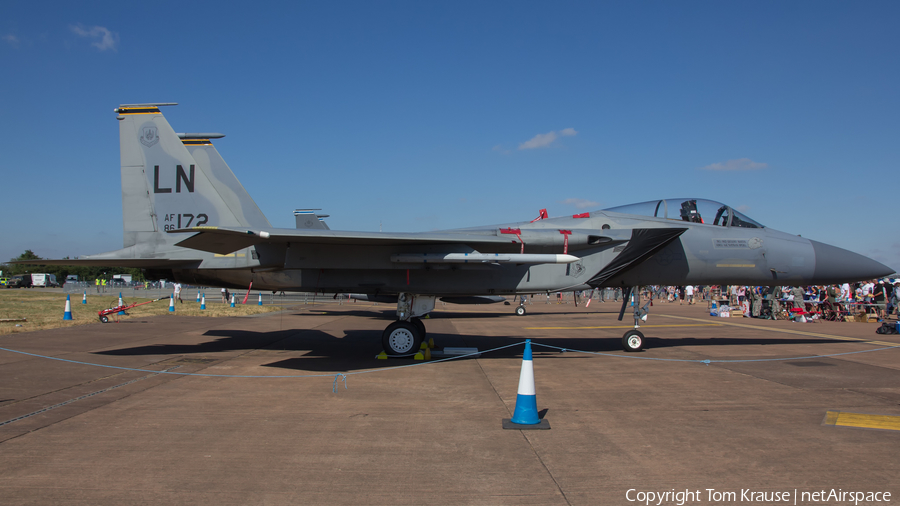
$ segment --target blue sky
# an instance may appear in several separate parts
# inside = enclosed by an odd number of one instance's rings
[[[3,184],[0,259],[9,259],[29,249],[48,259],[120,249],[122,233],[117,121],[113,109],[121,103],[179,102],[163,111],[175,130],[226,133],[215,145],[274,226],[293,227],[293,208],[323,208],[334,230],[420,231],[530,220],[544,207],[554,217],[659,198],[693,196],[726,202],[764,225],[866,254],[900,271],[900,227],[897,185],[900,142],[900,3],[892,2],[326,2],[273,6],[269,3],[93,2],[0,3],[0,172]]]

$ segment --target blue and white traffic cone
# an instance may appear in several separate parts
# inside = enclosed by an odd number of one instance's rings
[[[200,308],[201,310],[205,310],[206,309],[205,300],[205,294],[203,294],[201,298],[201,304]]]
[[[263,305],[261,293],[259,293],[258,305],[261,306]]]
[[[235,295],[233,294],[232,293],[231,298],[230,307],[233,308],[235,307]]]
[[[175,298],[171,296],[170,301],[169,308],[169,312],[175,312],[175,303],[174,305]]]
[[[536,401],[532,351],[530,339],[526,339],[517,394],[515,410],[512,419],[502,419],[502,425],[504,429],[550,429],[549,421],[540,419],[537,409]]]
[[[201,301],[201,295],[199,291],[197,293],[197,302],[200,303]]]
[[[86,289],[83,294],[83,297],[82,304],[87,304],[86,295]]]
[[[70,295],[67,295],[63,319],[66,320],[73,320],[73,318],[71,310]]]
[[[118,304],[119,306],[123,306],[124,304],[122,296],[122,295],[121,291],[119,295],[119,300]],[[124,310],[122,310],[117,313],[120,315],[124,315],[126,314]]]

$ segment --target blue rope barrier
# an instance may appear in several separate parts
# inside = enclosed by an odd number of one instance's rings
[[[619,358],[673,362],[702,363],[708,365],[711,363],[731,363],[756,362],[798,360],[818,358],[824,358],[886,350],[900,348],[900,346],[891,346],[873,349],[822,355],[760,359],[723,360],[699,359],[673,359],[650,357],[645,357],[630,355],[620,355],[611,353],[593,352],[568,348],[564,348],[533,342],[531,343],[535,346],[541,346],[547,348],[560,350],[560,352],[574,352]]]
[[[0,347],[0,351],[4,351],[39,358],[52,360],[74,364],[128,371],[175,375],[180,376],[208,377],[256,379],[279,379],[325,377],[333,377],[336,373],[329,373],[305,375],[235,375],[177,372],[173,372],[169,370],[154,370],[92,363],[37,354]],[[488,353],[520,345],[524,345],[525,341],[521,341],[489,350],[482,351],[425,362],[362,371],[358,371],[336,374],[345,376],[381,372],[404,368],[430,365],[451,360],[456,360],[480,354]]]
[[[134,368],[93,363],[37,354],[0,347],[0,351],[4,351],[39,358],[59,361],[73,364],[129,371],[180,376],[258,379],[280,379],[326,377],[334,377],[332,392],[336,393],[338,380],[342,380],[347,390],[346,378],[350,375],[367,374],[435,364],[493,352],[526,344],[522,341],[487,350],[425,362],[361,371],[342,373],[331,373],[300,375],[236,375],[178,372],[169,369],[157,370]],[[707,365],[714,363],[742,363],[799,360],[841,356],[900,348],[900,346],[894,346],[822,355],[818,355],[761,359],[724,360],[698,359],[674,359],[628,355],[590,351],[559,347],[532,341],[532,345],[557,350],[563,353],[572,352],[617,358],[660,361],[667,362],[700,363]]]
[[[338,380],[340,379],[342,380],[344,384],[345,390],[348,388],[346,382],[347,375],[342,373],[336,373],[335,376],[333,386],[333,393],[337,393],[337,388]]]

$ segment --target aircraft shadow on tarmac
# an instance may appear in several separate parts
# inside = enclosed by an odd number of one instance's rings
[[[204,355],[234,351],[264,350],[306,352],[299,356],[262,364],[266,367],[312,372],[342,372],[390,367],[418,363],[408,358],[378,360],[374,357],[382,350],[380,342],[381,330],[344,330],[344,336],[336,337],[323,331],[308,329],[289,329],[269,332],[217,329],[208,331],[203,335],[217,339],[193,344],[159,344],[103,351],[96,354],[114,356],[130,356],[153,355],[159,356]],[[621,337],[598,336],[587,338],[534,337],[532,341],[571,350],[645,357],[652,356],[653,350],[679,347],[779,345],[829,343],[834,344],[839,341],[811,338],[736,338],[722,337],[700,338],[674,338],[645,336],[647,351],[635,354],[624,353],[621,348]],[[445,346],[475,347],[483,351],[523,342],[525,338],[521,336],[488,336],[429,333],[439,349]],[[481,359],[505,359],[522,357],[522,346],[513,346],[481,355]],[[561,351],[536,345],[533,350],[536,356],[551,357],[560,355]],[[574,356],[570,353],[566,353],[567,359]]]
[[[511,310],[507,312],[475,312],[439,310],[430,314],[430,319],[470,319],[493,318],[515,318],[522,321],[542,315],[557,316],[593,316],[601,314],[618,314],[619,310],[609,310],[605,311],[592,309],[565,311],[543,311],[540,306],[533,308],[527,305],[528,316],[523,317],[515,315]],[[375,309],[355,309],[347,310],[341,309],[337,310],[329,309],[312,309],[302,312],[292,313],[293,316],[303,316],[320,314],[338,314],[342,316],[347,316],[375,318],[390,320],[396,320],[396,310],[392,308],[383,310]],[[626,317],[630,319],[631,313],[626,310]]]

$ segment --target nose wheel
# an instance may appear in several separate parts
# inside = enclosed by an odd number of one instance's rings
[[[526,313],[526,309],[525,307],[520,305],[515,310],[515,314],[519,316],[524,316]]]
[[[624,351],[629,352],[637,352],[643,350],[644,340],[644,336],[639,330],[630,330],[624,334],[622,342]]]

